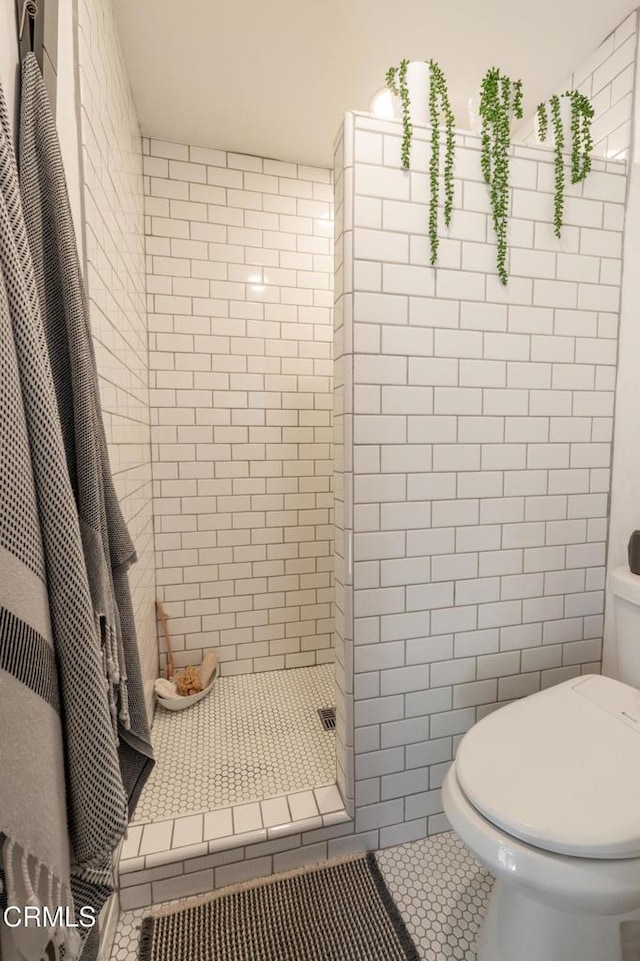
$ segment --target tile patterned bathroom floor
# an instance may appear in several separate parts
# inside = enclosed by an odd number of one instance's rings
[[[157,762],[138,804],[134,823],[151,822],[294,792],[335,782],[335,735],[322,729],[317,709],[335,705],[334,665],[320,666],[218,678],[208,698],[183,712],[169,712],[157,707],[152,733]]]
[[[415,941],[421,961],[476,961],[475,943],[480,924],[485,912],[493,880],[486,870],[476,861],[455,834],[448,832],[427,839],[378,852],[379,863],[390,891]],[[150,908],[141,908],[120,914],[110,961],[137,961],[140,922],[150,913]]]

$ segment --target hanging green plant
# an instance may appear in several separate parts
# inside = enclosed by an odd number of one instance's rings
[[[565,135],[561,111],[560,96],[556,94],[546,103],[540,103],[537,109],[538,135],[541,142],[546,142],[548,134],[550,110],[554,141],[554,233],[560,239],[563,225],[565,180],[564,173],[564,157]],[[571,158],[571,183],[576,184],[585,179],[591,168],[591,154],[593,147],[591,124],[594,114],[593,108],[588,98],[578,90],[566,92],[563,96],[570,98]]]
[[[550,101],[555,146],[554,153],[554,181],[555,185],[554,198],[554,233],[560,238],[563,223],[564,201],[564,160],[563,156],[564,142],[564,136],[559,97],[555,94]]]
[[[502,283],[506,285],[508,278],[506,266],[508,206],[509,202],[509,170],[510,124],[513,116],[522,120],[522,84],[520,80],[513,81],[496,68],[489,68],[482,82],[479,111],[482,123],[481,138],[481,167],[484,179],[489,187],[494,230],[497,242],[497,272]]]
[[[546,109],[546,105],[544,103],[540,103],[537,108],[537,115],[538,133],[540,140],[544,142],[546,140],[548,129],[548,121]]]
[[[593,147],[593,141],[591,131],[591,125],[594,115],[594,109],[588,98],[579,91],[575,90],[564,94],[571,97],[571,122],[572,144],[571,164],[572,174],[571,183],[575,184],[585,179],[591,169],[591,155]]]
[[[444,219],[446,227],[450,226],[453,205],[454,191],[453,173],[455,152],[455,135],[454,131],[455,119],[450,103],[446,81],[443,71],[434,60],[429,60],[430,83],[429,88],[429,116],[431,127],[430,187],[429,232],[431,255],[431,265],[435,264],[439,245],[438,228],[439,178],[440,170],[440,110],[444,114],[446,130],[446,139],[444,173],[445,202],[444,207]]]
[[[522,79],[517,79],[514,83],[514,93],[513,110],[514,114],[517,119],[522,119],[523,115],[522,100]]]
[[[410,155],[413,129],[410,120],[410,102],[406,74],[409,63],[408,59],[403,59],[398,67],[389,68],[385,77],[387,86],[395,96],[401,99],[402,109],[403,136],[401,150],[402,166],[408,170],[410,163]]]

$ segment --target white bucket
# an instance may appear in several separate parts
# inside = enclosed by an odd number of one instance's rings
[[[480,95],[468,99],[469,130],[475,134],[480,134],[482,130],[482,118],[480,115]]]

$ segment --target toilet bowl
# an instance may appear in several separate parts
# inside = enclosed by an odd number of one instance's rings
[[[596,675],[577,678],[509,705],[483,719],[465,735],[443,785],[443,805],[453,829],[496,878],[478,946],[478,961],[626,961],[621,944],[620,923],[640,920],[640,690]]]

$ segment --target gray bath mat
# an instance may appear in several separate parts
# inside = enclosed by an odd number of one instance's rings
[[[139,961],[294,961],[419,961],[417,950],[388,891],[374,855],[367,856],[244,888],[169,914],[146,918],[141,924]]]

